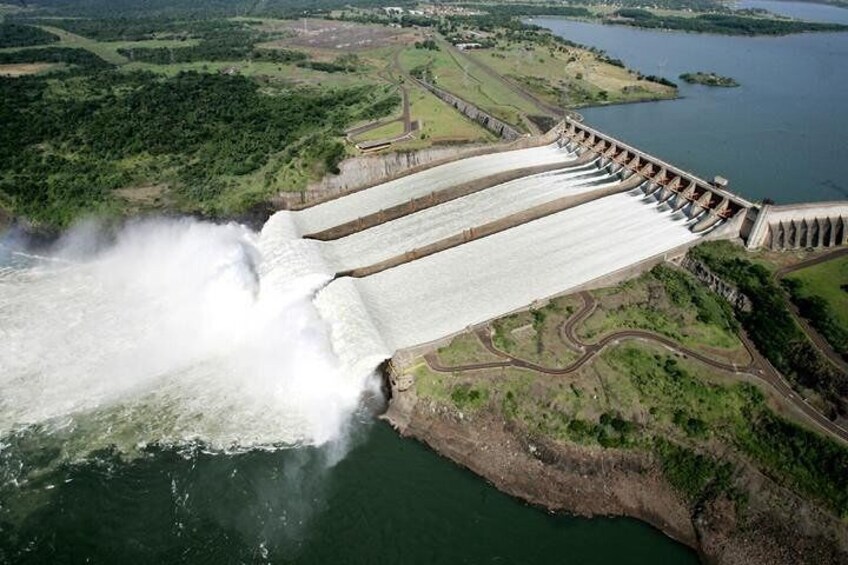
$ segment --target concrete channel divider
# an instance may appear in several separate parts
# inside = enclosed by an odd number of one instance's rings
[[[461,184],[414,199],[321,231],[305,235],[304,238],[322,241],[336,240],[387,222],[403,217],[440,204],[466,196],[517,179],[549,171],[568,170],[587,164],[594,158],[593,154],[587,152],[576,160],[516,169],[485,177]]]
[[[522,211],[488,223],[466,229],[461,232],[374,264],[337,273],[335,278],[344,277],[363,278],[469,242],[493,235],[507,230],[563,211],[600,198],[632,190],[646,181],[640,177],[634,177],[616,184],[590,192],[560,198]]]

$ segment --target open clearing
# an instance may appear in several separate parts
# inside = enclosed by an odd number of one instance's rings
[[[666,86],[643,80],[639,80],[635,74],[625,69],[599,60],[595,55],[581,49],[543,46],[531,43],[515,43],[511,44],[501,44],[495,49],[469,51],[467,56],[484,64],[533,92],[537,96],[554,105],[580,105],[588,103],[621,102],[643,99],[647,96],[661,98],[674,96],[674,90]]]
[[[61,42],[52,45],[63,47],[73,47],[85,49],[95,54],[110,63],[118,65],[126,63],[127,59],[118,53],[116,48],[107,43],[100,42],[77,35],[60,28],[49,26],[37,26],[42,29],[59,37]]]
[[[49,63],[22,63],[20,64],[6,64],[0,65],[0,76],[11,77],[16,77],[36,74],[63,66]]]
[[[458,95],[462,98],[488,112],[500,119],[513,124],[521,124],[520,113],[536,114],[538,110],[535,106],[487,74],[473,63],[458,60],[444,48],[438,51],[419,49],[405,49],[400,56],[400,62],[405,71],[410,72],[416,69],[427,68],[434,78],[436,85]]]
[[[483,142],[495,140],[494,135],[481,126],[460,114],[454,109],[430,93],[416,87],[409,90],[410,97],[411,119],[420,121],[421,125],[420,131],[412,140],[395,145],[399,149],[409,149],[425,147],[434,144],[442,144],[456,142]]]
[[[359,51],[393,45],[404,44],[414,41],[417,34],[412,31],[384,26],[312,19],[296,20],[263,20],[257,29],[269,32],[291,32],[290,37],[263,44],[263,47],[299,47],[313,49],[339,51]]]

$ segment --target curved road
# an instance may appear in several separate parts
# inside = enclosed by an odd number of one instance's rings
[[[588,344],[579,340],[573,330],[595,310],[596,302],[589,292],[578,293],[583,301],[582,307],[561,326],[560,333],[566,344],[575,344],[582,353],[579,358],[564,368],[552,368],[539,365],[508,354],[494,347],[488,325],[473,330],[486,350],[504,360],[453,366],[444,366],[433,352],[424,355],[425,361],[432,370],[445,373],[511,367],[526,369],[549,375],[568,375],[578,370],[609,345],[623,340],[634,339],[658,343],[667,348],[716,369],[735,374],[749,374],[767,383],[790,404],[820,428],[839,439],[848,443],[848,431],[831,421],[810,405],[793,390],[791,386],[769,362],[760,355],[743,331],[738,334],[752,361],[746,366],[723,363],[680,345],[667,337],[644,330],[622,330],[607,335],[595,343]]]

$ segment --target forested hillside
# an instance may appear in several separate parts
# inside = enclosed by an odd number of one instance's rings
[[[244,178],[264,167],[275,154],[282,153],[286,163],[304,162],[318,174],[333,169],[344,154],[344,147],[334,136],[347,124],[361,116],[374,115],[369,89],[328,90],[296,89],[269,94],[261,93],[258,84],[246,77],[184,72],[168,79],[146,73],[105,71],[58,80],[36,77],[0,78],[0,147],[0,196],[11,209],[33,220],[52,225],[65,225],[84,211],[106,211],[118,205],[110,193],[115,189],[162,182],[173,188],[171,204],[179,209],[214,214],[238,212],[274,190],[271,173],[267,179]],[[257,185],[246,190],[244,180]]]

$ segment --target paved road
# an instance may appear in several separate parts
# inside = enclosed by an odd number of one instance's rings
[[[756,349],[743,330],[740,334],[740,338],[750,357],[750,362],[745,366],[723,363],[680,345],[667,337],[644,330],[623,330],[606,335],[596,343],[585,344],[575,335],[575,328],[589,317],[596,307],[596,302],[589,292],[582,292],[578,295],[584,300],[581,308],[560,327],[560,334],[567,344],[574,344],[582,353],[580,357],[564,368],[545,367],[513,356],[496,348],[492,342],[490,328],[486,326],[474,329],[475,334],[485,348],[502,360],[453,366],[442,365],[435,353],[428,353],[423,357],[433,371],[448,373],[511,367],[526,369],[549,375],[566,375],[576,372],[609,345],[628,340],[640,340],[657,343],[684,356],[692,358],[715,369],[735,374],[746,374],[754,376],[767,383],[790,404],[820,428],[839,439],[848,442],[848,431],[831,421],[800,397],[782,376]]]
[[[399,121],[403,123],[403,132],[400,136],[392,139],[399,139],[409,134],[412,130],[412,122],[410,108],[410,102],[408,89],[406,85],[399,84],[402,96],[402,115],[398,118],[379,120],[354,128],[350,129],[345,132],[348,137],[352,138],[374,129]],[[405,76],[399,62],[399,50],[395,50],[393,54],[393,64],[401,75]],[[385,80],[392,80],[387,75]]]

